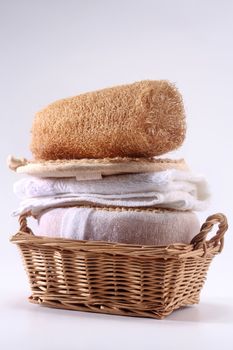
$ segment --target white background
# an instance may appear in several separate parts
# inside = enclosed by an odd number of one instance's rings
[[[209,272],[207,282],[203,290],[200,304],[174,313],[165,320],[161,321],[52,310],[29,304],[26,299],[30,293],[18,250],[7,240],[17,229],[17,221],[9,215],[18,203],[12,192],[12,184],[18,177],[6,168],[5,161],[8,154],[18,156],[31,157],[29,150],[30,129],[34,113],[49,103],[57,99],[104,87],[146,79],[168,79],[176,83],[183,95],[187,113],[188,133],[184,145],[174,156],[184,157],[194,171],[205,174],[209,181],[213,194],[212,204],[208,211],[199,216],[202,220],[210,214],[221,211],[228,215],[229,223],[232,224],[232,183],[233,179],[232,162],[233,138],[232,134],[233,88],[233,49],[232,45],[233,27],[233,1],[225,0],[126,1],[62,0],[52,1],[0,0],[0,59],[1,177],[0,288],[0,349],[6,349],[180,349],[186,347],[190,349],[233,349],[232,240],[231,229],[226,233],[225,247],[221,255],[216,257]]]

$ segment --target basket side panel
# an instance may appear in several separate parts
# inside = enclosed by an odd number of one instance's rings
[[[195,259],[196,258],[177,259],[173,258],[167,259],[146,256],[134,257],[129,255],[111,254],[90,251],[62,250],[55,246],[50,246],[19,244],[23,256],[31,287],[32,293],[31,301],[54,307],[76,310],[100,312],[123,315],[143,316],[147,317],[162,318],[181,306],[197,303],[199,299],[199,294],[204,282],[207,270],[211,259],[210,257]]]
[[[166,307],[163,312],[169,312],[182,306],[194,304],[198,303],[200,298],[200,293],[203,286],[205,282],[208,269],[211,262],[214,256],[207,256],[204,258],[196,258],[190,257],[176,262],[172,261],[167,263],[167,267],[165,273],[165,280],[164,293],[166,296]]]

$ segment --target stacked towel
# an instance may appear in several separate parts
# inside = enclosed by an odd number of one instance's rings
[[[47,208],[71,205],[93,205],[109,207],[120,207],[133,208],[137,207],[154,208],[167,208],[179,210],[205,210],[208,204],[209,196],[208,187],[206,181],[202,176],[194,175],[188,172],[171,169],[163,172],[121,175],[104,177],[103,179],[96,180],[78,181],[74,178],[45,178],[27,177],[15,183],[14,187],[14,191],[22,200],[18,210],[14,214],[22,214],[31,211],[34,216]]]
[[[21,201],[14,215],[21,215],[29,212],[38,220],[38,228],[35,234],[48,236],[74,239],[95,240],[133,244],[166,245],[176,243],[189,243],[198,232],[200,227],[195,211],[206,210],[210,196],[207,183],[204,177],[192,173],[184,162],[139,157],[150,157],[163,154],[180,146],[185,136],[185,122],[182,98],[177,89],[167,81],[144,81],[138,83],[102,90],[55,102],[37,114],[33,123],[31,148],[36,160],[11,161],[11,168],[29,175],[15,183],[14,191]]]
[[[139,209],[135,210],[131,209],[127,210],[123,209],[83,207],[73,207],[71,208],[58,208],[47,210],[38,215],[38,219],[39,225],[36,234],[42,236],[48,234],[52,237],[60,237],[68,239],[91,240],[101,240],[128,244],[151,245],[168,245],[176,242],[188,244],[191,240],[199,231],[200,226],[196,214],[189,211],[181,212],[165,210],[143,210]]]

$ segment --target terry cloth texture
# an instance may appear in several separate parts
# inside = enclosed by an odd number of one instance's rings
[[[24,158],[20,159],[10,156],[7,158],[8,167],[18,173],[31,175],[41,177],[75,177],[79,180],[98,179],[104,176],[116,174],[132,173],[155,172],[171,169],[184,170],[189,170],[189,169],[184,159],[175,160],[171,159],[155,158],[131,158],[123,157],[125,158],[118,157],[114,158],[94,159],[53,160],[41,161],[29,161]]]
[[[207,207],[210,194],[206,180],[201,176],[188,172],[171,169],[166,171],[154,173],[133,174],[109,176],[99,180],[78,181],[74,178],[66,178],[62,179],[54,178],[46,178],[26,177],[16,182],[14,186],[14,191],[16,195],[22,199],[19,209],[13,214],[18,215],[30,211],[35,214],[50,207],[68,206],[75,205],[84,205],[124,207],[161,207],[182,210],[203,210]]]
[[[72,207],[74,208],[61,208],[53,209],[43,212],[38,218],[38,227],[35,233],[38,235],[54,237],[60,237],[68,239],[103,241],[131,244],[148,245],[167,245],[175,243],[182,243],[189,244],[191,240],[200,230],[200,225],[197,216],[191,212],[163,211],[154,212],[145,210],[141,211],[131,210],[88,208]]]
[[[183,103],[181,95],[175,86],[167,81],[152,81],[148,80],[87,93],[55,102],[36,114],[32,128],[31,150],[35,158],[46,160],[92,158],[119,157],[150,157],[163,154],[179,147],[184,140],[186,127]]]

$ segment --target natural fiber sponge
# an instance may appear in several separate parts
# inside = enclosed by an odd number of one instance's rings
[[[87,93],[55,102],[36,114],[32,128],[32,136],[31,149],[35,159],[49,160],[62,159],[97,158],[114,157],[150,157],[163,154],[180,146],[184,140],[186,127],[185,122],[184,109],[181,95],[175,86],[167,81],[152,81],[148,80]]]

